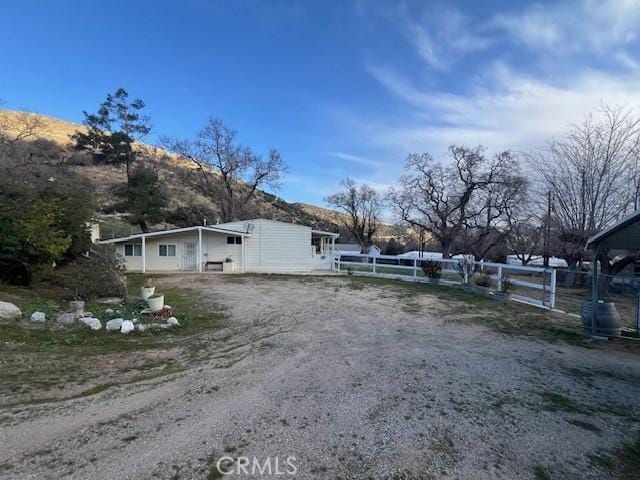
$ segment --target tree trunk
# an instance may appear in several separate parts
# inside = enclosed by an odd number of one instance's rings
[[[148,233],[149,231],[148,225],[144,219],[138,221],[138,223],[142,231],[142,233]]]
[[[564,278],[563,286],[568,287],[572,287],[574,284],[576,276],[577,265],[577,261],[574,259],[570,259],[564,258],[567,262],[568,267],[568,271]]]
[[[441,245],[442,249],[442,258],[445,259],[450,259],[450,255],[451,243],[450,241],[442,241]]]

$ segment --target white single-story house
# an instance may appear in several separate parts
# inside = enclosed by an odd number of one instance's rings
[[[340,234],[315,230],[307,226],[264,219],[256,219],[208,226],[197,226],[130,235],[125,237],[102,240],[97,243],[115,245],[116,251],[124,260],[127,271],[150,272],[174,272],[181,271],[192,272],[215,271],[223,270],[238,272],[284,273],[307,272],[318,269],[331,270],[333,245]]]

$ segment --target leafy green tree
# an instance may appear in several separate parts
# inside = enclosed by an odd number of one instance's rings
[[[178,227],[189,227],[195,225],[201,225],[205,220],[211,224],[215,223],[219,216],[216,211],[204,204],[191,202],[186,205],[177,207],[167,214],[165,218],[166,221]]]
[[[59,203],[48,200],[37,200],[29,203],[26,207],[14,212],[17,216],[11,218],[4,215],[0,217],[0,236],[3,240],[0,250],[0,276],[2,280],[20,284],[29,284],[34,277],[39,278],[52,268],[54,264],[70,246],[72,242],[70,235],[57,227],[60,218]]]
[[[95,211],[89,188],[73,172],[63,167],[54,167],[37,163],[24,165],[6,162],[0,166],[0,257],[0,279],[11,283],[28,284],[44,276],[57,264],[72,260],[89,249],[90,239],[88,224]]]
[[[115,206],[115,211],[128,212],[127,219],[131,224],[138,225],[144,233],[149,231],[148,224],[163,221],[166,215],[165,211],[169,201],[168,191],[154,170],[148,167],[143,167],[136,170],[133,174],[127,187],[118,192],[122,196],[123,200]]]
[[[74,148],[92,153],[95,159],[104,163],[121,164],[126,163],[127,183],[131,181],[132,171],[132,166],[136,156],[133,143],[148,134],[151,129],[148,116],[141,114],[146,105],[139,98],[129,102],[128,92],[120,87],[114,94],[108,94],[105,100],[94,115],[83,111],[85,118],[83,123],[87,128],[86,132],[77,131],[71,138],[75,143]]]

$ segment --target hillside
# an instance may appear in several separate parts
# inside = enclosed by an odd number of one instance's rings
[[[70,136],[78,130],[84,130],[84,126],[44,115],[4,110],[0,110],[0,127],[12,137],[16,137],[26,128],[32,129],[33,135],[21,141],[22,147],[64,164],[89,182],[101,209],[107,212],[116,199],[113,194],[114,190],[125,182],[125,165],[115,166],[94,163],[90,155],[74,151],[70,144]],[[215,203],[200,194],[192,185],[192,163],[160,148],[144,144],[137,144],[139,162],[154,167],[168,188],[170,197],[170,210],[175,211],[181,208],[201,207],[203,211],[213,212],[214,217],[219,210]],[[289,203],[267,192],[259,192],[255,202],[255,216],[309,225],[315,228],[333,231],[339,231],[340,214],[324,208],[298,203]],[[105,237],[127,233],[136,228],[124,223],[117,215],[103,213],[98,217],[101,224],[101,236]],[[156,229],[174,226],[171,222],[152,226]],[[207,218],[208,223],[215,223],[217,218]]]

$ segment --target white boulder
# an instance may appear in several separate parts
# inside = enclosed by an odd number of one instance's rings
[[[124,320],[122,323],[120,331],[121,331],[121,333],[127,334],[133,331],[135,327],[133,322],[129,320]]]
[[[139,323],[139,324],[136,325],[136,328],[139,330],[137,331],[144,332],[146,330],[147,326],[147,325]]]
[[[121,318],[115,318],[117,319],[113,319],[106,322],[106,330],[109,331],[116,331],[121,329],[124,320]]]
[[[178,321],[175,317],[171,317],[167,319],[167,324],[169,325],[176,326],[180,326],[179,322]]]
[[[114,310],[110,308],[106,308],[108,309],[105,309],[104,313],[108,315],[110,315],[114,313]]]
[[[45,322],[46,318],[46,316],[44,312],[36,311],[37,312],[33,312],[30,318],[31,322]]]
[[[18,320],[22,316],[22,312],[17,306],[13,304],[8,302],[4,302],[0,301],[0,321],[9,321]]]
[[[93,330],[100,330],[102,327],[101,321],[98,319],[94,317],[81,317],[80,320],[82,323]]]

